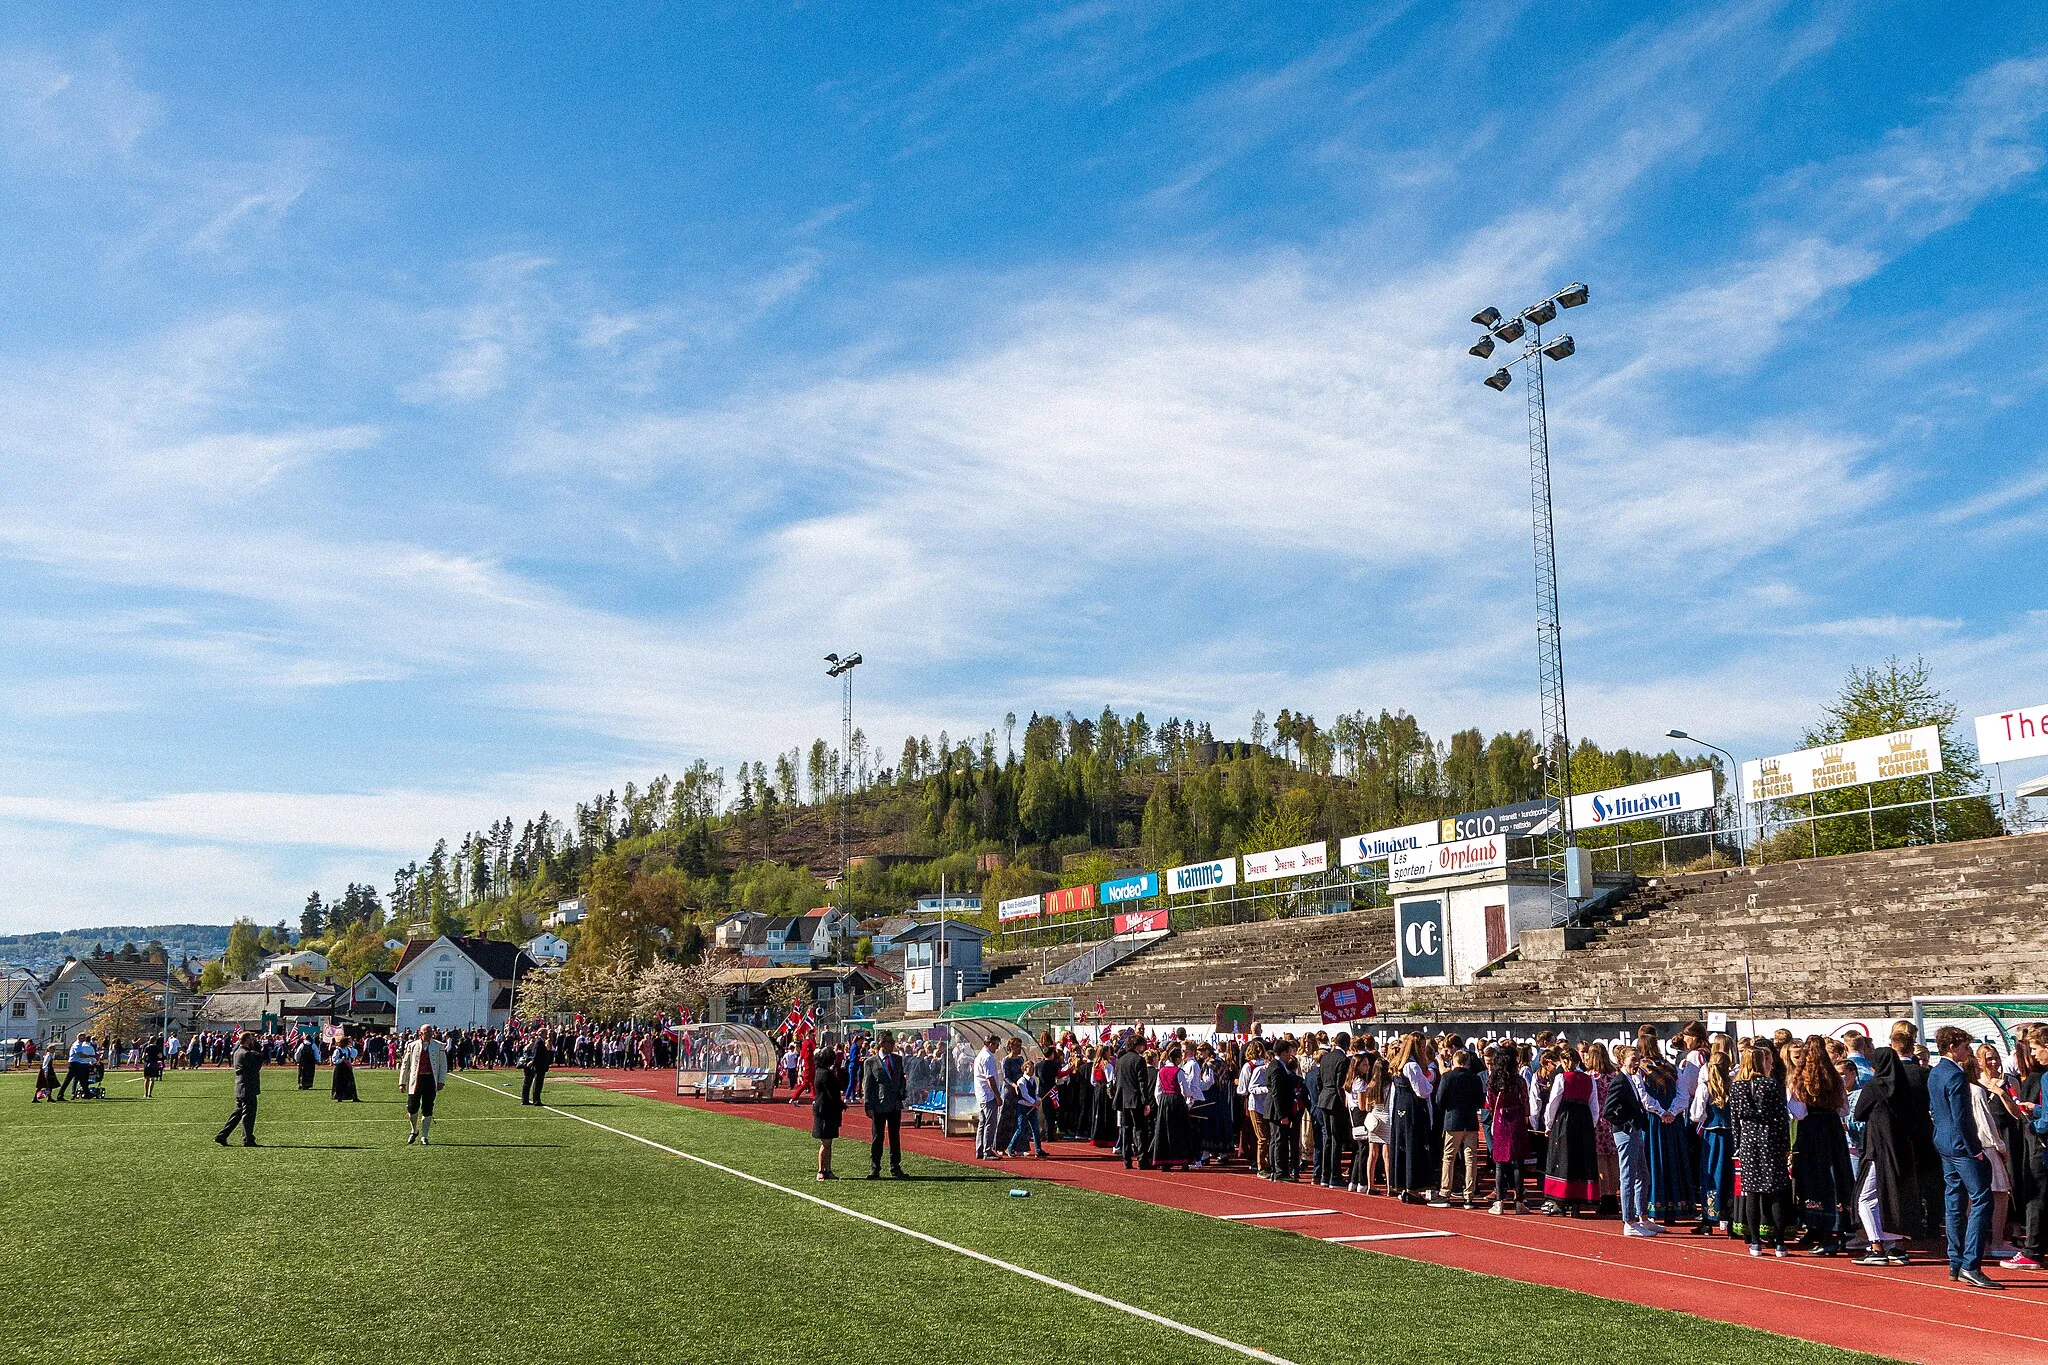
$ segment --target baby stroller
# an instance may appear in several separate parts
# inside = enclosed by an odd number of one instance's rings
[[[91,1067],[82,1091],[84,1098],[97,1099],[105,1098],[105,1077],[106,1067],[104,1061],[97,1061]]]

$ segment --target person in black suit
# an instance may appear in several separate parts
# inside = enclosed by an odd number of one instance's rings
[[[254,1134],[264,1061],[257,1035],[245,1032],[242,1036],[239,1049],[233,1062],[236,1108],[214,1141],[225,1147],[233,1130],[239,1124],[243,1131],[243,1145],[250,1148],[257,1145]]]
[[[835,1035],[827,1034],[812,1055],[812,1080],[813,1136],[819,1143],[817,1179],[821,1181],[837,1179],[831,1165],[831,1144],[838,1138],[845,1106],[844,1094],[846,1079],[844,1064],[836,1047]]]
[[[1317,1061],[1313,1089],[1318,1144],[1315,1165],[1316,1184],[1333,1188],[1344,1188],[1345,1150],[1349,1126],[1344,1100],[1344,1077],[1349,1064],[1350,1036],[1340,1031]]]
[[[1136,1037],[1127,1039],[1115,1066],[1114,1096],[1118,1114],[1119,1148],[1127,1170],[1136,1162],[1141,1169],[1150,1169],[1152,1165],[1145,1140],[1144,1121],[1151,1104],[1152,1082],[1150,1070],[1139,1050]]]
[[[1941,1055],[1928,1078],[1932,1140],[1944,1171],[1946,1240],[1951,1280],[1986,1289],[2002,1289],[1981,1270],[1983,1251],[1991,1232],[1992,1199],[1990,1170],[1976,1128],[1969,1091],[1969,1069],[1974,1066],[1970,1036],[1963,1029],[1950,1025],[1937,1030],[1935,1041]]]
[[[1290,1038],[1282,1038],[1266,1068],[1270,1125],[1273,1131],[1272,1148],[1273,1171],[1268,1178],[1278,1182],[1295,1183],[1298,1179],[1300,1148],[1298,1116],[1304,1102],[1304,1092],[1301,1079],[1294,1069],[1296,1060],[1296,1042]]]
[[[1899,1061],[1892,1099],[1894,1137],[1910,1165],[1904,1176],[1909,1199],[1916,1197],[1922,1214],[1914,1226],[1940,1227],[1944,1203],[1941,1161],[1934,1147],[1927,1083],[1928,1070],[1917,1054],[1918,1030],[1909,1021],[1897,1021],[1890,1030],[1890,1044]]]
[[[904,1067],[896,1052],[896,1038],[892,1031],[880,1030],[877,1039],[877,1051],[865,1062],[864,1107],[871,1120],[871,1168],[868,1179],[879,1179],[885,1137],[887,1142],[891,1177],[906,1178],[901,1163],[901,1115],[907,1091]]]
[[[532,1037],[521,1055],[519,1064],[522,1071],[521,1105],[542,1105],[542,1089],[546,1075],[554,1059],[554,1052],[547,1032],[544,1028]]]
[[[318,1057],[317,1049],[309,1037],[302,1037],[294,1053],[294,1059],[297,1069],[297,1088],[302,1091],[313,1089]]]

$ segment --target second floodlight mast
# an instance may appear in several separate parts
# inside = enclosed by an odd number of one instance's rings
[[[1565,694],[1543,368],[1545,359],[1562,360],[1576,351],[1569,334],[1544,342],[1541,329],[1556,318],[1558,311],[1584,305],[1590,296],[1586,284],[1576,282],[1509,318],[1493,307],[1482,308],[1470,321],[1487,330],[1468,351],[1480,359],[1490,358],[1498,343],[1523,342],[1522,353],[1482,381],[1496,391],[1505,391],[1512,384],[1512,366],[1526,363],[1535,568],[1538,602],[1539,669],[1544,793],[1556,806],[1555,855],[1546,865],[1552,921],[1562,925],[1577,908],[1569,895],[1567,863],[1575,847],[1571,816],[1570,746]]]
[[[839,849],[839,886],[841,897],[841,909],[845,908],[848,853],[849,812],[852,774],[853,698],[852,671],[864,661],[859,653],[852,653],[843,658],[836,652],[823,657],[830,666],[827,671],[828,677],[843,680],[842,745],[838,767],[839,803],[838,837]]]

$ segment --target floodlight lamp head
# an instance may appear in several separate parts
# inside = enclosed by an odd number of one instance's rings
[[[1497,370],[1483,381],[1487,386],[1497,391],[1504,391],[1512,381],[1512,375],[1506,367]]]
[[[1512,343],[1519,340],[1524,334],[1526,329],[1521,319],[1512,319],[1504,324],[1494,329],[1493,335],[1503,342]]]
[[[1495,343],[1491,335],[1482,335],[1476,343],[1470,347],[1468,353],[1473,356],[1484,359],[1489,357],[1495,348]]]
[[[824,657],[824,661],[835,664],[839,661],[839,657],[836,653],[829,653]]]
[[[1529,322],[1538,326],[1546,325],[1555,318],[1557,309],[1553,301],[1547,299],[1525,311],[1522,316]]]
[[[1676,739],[1687,740],[1692,738],[1687,732],[1677,729],[1672,729],[1667,731],[1667,737]]]
[[[844,662],[845,666],[850,668],[863,662],[862,656],[858,653],[854,653],[847,658]]]
[[[1471,320],[1474,324],[1490,329],[1500,320],[1501,314],[1497,308],[1489,306],[1474,314]]]
[[[1588,302],[1589,294],[1588,288],[1584,283],[1574,282],[1556,295],[1555,300],[1560,307],[1569,308],[1580,306]]]
[[[1560,361],[1575,353],[1575,344],[1572,337],[1568,334],[1557,338],[1543,347],[1543,353],[1549,360]]]

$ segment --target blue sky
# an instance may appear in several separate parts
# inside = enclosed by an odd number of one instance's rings
[[[1535,724],[1523,401],[1481,388],[1466,316],[1587,280],[1594,304],[1567,316],[1579,353],[1550,373],[1568,669],[1575,732],[1645,747],[1675,724],[1749,754],[1790,748],[1850,665],[1923,653],[1967,715],[2045,699],[2048,369],[2026,323],[2048,276],[2048,21],[2038,5],[1722,5],[1641,18],[1641,6],[1529,7],[1271,5],[438,7],[179,6],[0,19],[0,375],[1,853],[11,870],[0,929],[287,914],[310,887],[373,879],[445,836],[707,758],[727,766],[837,732],[826,650],[859,648],[861,724],[890,753],[906,732],[980,732],[1009,710],[1129,708],[1247,728],[1253,710],[1407,707],[1435,732]]]

